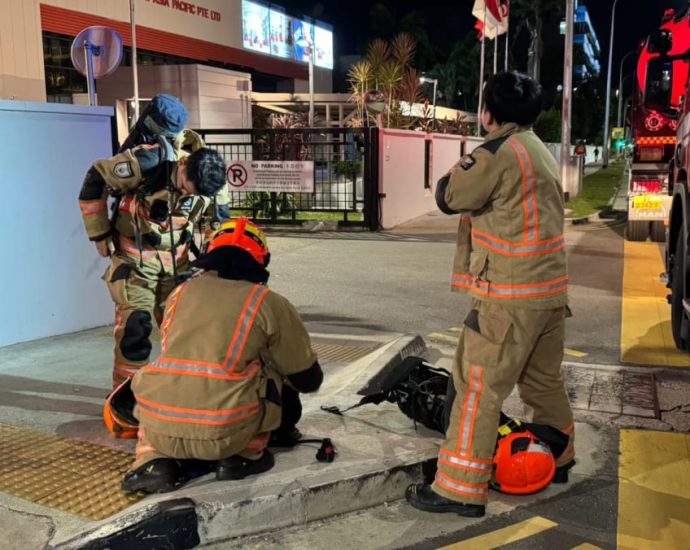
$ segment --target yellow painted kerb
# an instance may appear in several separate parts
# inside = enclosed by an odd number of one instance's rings
[[[622,302],[621,337],[621,361],[625,363],[681,367],[690,367],[690,354],[676,349],[671,330],[670,307],[666,299],[669,291],[659,278],[664,269],[661,252],[658,244],[649,242],[635,242],[625,241],[624,268]]]
[[[618,537],[617,546],[619,550],[644,550],[648,549],[671,550],[690,549],[690,436],[684,434],[635,430],[621,430],[620,437],[618,520]]]

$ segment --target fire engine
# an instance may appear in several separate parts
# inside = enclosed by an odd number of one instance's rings
[[[687,18],[677,16],[672,9],[665,13],[660,30],[643,42],[639,55],[636,76],[637,85],[634,91],[629,119],[634,148],[628,172],[628,222],[626,234],[628,239],[634,241],[645,241],[649,235],[653,241],[664,242],[666,237],[665,224],[672,201],[671,197],[673,185],[670,181],[669,166],[675,152],[680,111],[688,79],[688,60],[667,58],[684,52],[689,48],[690,29]]]
[[[673,338],[678,349],[690,350],[690,261],[688,257],[688,248],[690,232],[690,188],[688,175],[690,171],[690,106],[688,74],[688,66],[690,62],[690,6],[672,16],[671,20],[649,39],[650,52],[653,56],[648,63],[646,78],[646,86],[654,97],[653,101],[660,113],[677,127],[677,141],[669,168],[669,176],[672,183],[670,209],[666,242],[666,271],[665,275],[670,293],[668,299],[671,306],[671,319]]]

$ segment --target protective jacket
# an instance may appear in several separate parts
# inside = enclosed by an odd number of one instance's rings
[[[286,299],[262,285],[246,281],[220,278],[216,272],[210,271],[194,277],[177,287],[170,295],[162,325],[162,354],[134,376],[132,387],[137,399],[135,414],[147,434],[158,433],[168,437],[198,440],[230,440],[229,455],[245,449],[255,435],[277,428],[281,420],[280,395],[284,378],[310,369],[317,361],[308,335],[296,310]]]
[[[89,240],[96,241],[112,235],[117,249],[144,262],[157,256],[164,265],[173,263],[170,253],[174,239],[178,255],[184,254],[193,234],[194,223],[198,223],[211,204],[211,199],[197,195],[183,195],[175,189],[176,171],[174,162],[164,162],[168,160],[175,161],[190,154],[180,148],[166,148],[159,145],[143,145],[125,151],[108,159],[97,161],[88,172],[83,184],[79,199],[83,220]],[[117,197],[112,223],[108,215],[107,199],[110,194]],[[193,148],[201,147],[203,143],[198,137],[198,142]],[[169,226],[172,209],[172,236]]]
[[[452,285],[461,289],[468,289],[478,300],[499,302],[505,305],[533,309],[549,309],[566,305],[568,279],[566,269],[565,244],[563,230],[563,194],[556,160],[533,131],[510,123],[489,134],[484,143],[471,154],[464,157],[437,186],[436,197],[439,208],[447,214],[471,210],[471,229],[461,221]],[[466,263],[468,245],[467,238],[468,231],[471,235],[471,252]]]

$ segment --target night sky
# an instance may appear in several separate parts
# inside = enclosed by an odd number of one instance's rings
[[[314,15],[334,26],[336,56],[347,54],[360,54],[368,39],[368,16],[370,7],[376,2],[361,0],[323,0],[319,2],[303,0],[287,0],[282,4],[295,15]],[[471,12],[474,0],[439,1],[435,0],[399,0],[386,2],[396,17],[400,18],[411,11],[416,11],[423,16],[429,36],[435,47],[442,51],[471,30],[475,22]],[[622,56],[636,48],[638,41],[659,26],[663,12],[668,8],[680,8],[688,5],[688,0],[618,0],[613,67],[615,76]],[[611,8],[614,0],[580,0],[580,4],[587,5],[602,48],[601,62],[604,79],[608,54]],[[627,60],[625,68],[626,73],[632,70],[633,63]],[[314,13],[314,7],[319,3],[323,8],[322,13]]]

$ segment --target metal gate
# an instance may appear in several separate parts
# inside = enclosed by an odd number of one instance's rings
[[[290,193],[230,191],[230,207],[233,215],[244,214],[262,224],[300,224],[305,221],[336,221],[339,226],[359,226],[372,230],[379,229],[378,160],[378,128],[277,128],[273,129],[221,129],[197,130],[209,146],[219,151],[229,166],[234,161],[267,160],[294,161],[314,161],[314,191],[310,193]]]

